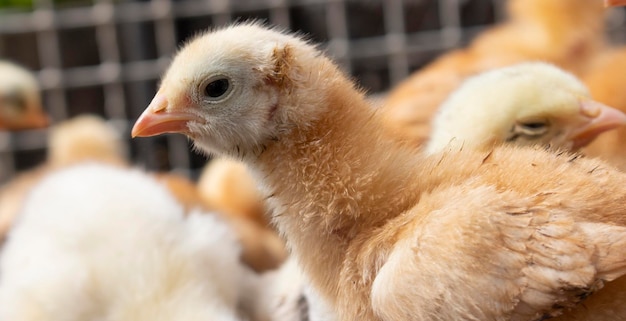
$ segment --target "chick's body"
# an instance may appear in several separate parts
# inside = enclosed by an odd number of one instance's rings
[[[244,165],[239,162],[230,159],[218,158],[210,161],[205,167],[198,181],[198,189],[202,197],[207,203],[212,204],[220,211],[234,216],[242,216],[257,223],[261,226],[267,226],[268,222],[265,213],[265,208],[255,182]]]
[[[35,320],[237,320],[235,311],[239,293],[238,246],[228,227],[214,216],[195,213],[185,218],[181,207],[163,186],[141,172],[90,164],[85,164],[59,171],[45,178],[31,193],[17,224],[10,234],[0,262],[0,320],[22,321]]]
[[[562,312],[626,272],[626,193],[623,189],[626,176],[600,162],[563,154],[557,155],[539,150],[500,147],[488,152],[468,151],[421,156],[385,135],[381,118],[343,73],[314,47],[297,38],[255,25],[241,25],[202,35],[182,48],[165,75],[158,93],[133,128],[133,136],[147,136],[167,132],[181,132],[193,138],[197,147],[207,152],[238,157],[256,172],[268,197],[273,218],[314,289],[335,311],[339,320],[535,320]]]
[[[245,166],[234,160],[223,158],[218,158],[210,161],[203,170],[198,180],[197,187],[198,194],[204,202],[227,217],[232,224],[237,230],[244,247],[244,261],[258,271],[277,269],[285,259],[287,255],[283,242],[269,222],[269,214],[266,214],[266,208],[259,190],[255,181]]]

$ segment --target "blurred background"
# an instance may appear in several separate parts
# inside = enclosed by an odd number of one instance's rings
[[[206,158],[191,151],[189,142],[181,135],[168,135],[151,138],[130,139],[130,128],[155,93],[159,78],[181,43],[201,30],[239,20],[256,19],[309,34],[314,41],[322,43],[327,52],[370,93],[383,93],[408,75],[445,51],[465,45],[479,32],[504,19],[504,0],[213,0],[162,0],[140,1],[108,0],[0,0],[0,58],[14,61],[34,71],[43,90],[44,105],[53,123],[86,113],[103,116],[127,137],[127,154],[138,164],[152,170],[172,170],[193,178],[206,162]],[[0,184],[19,171],[33,167],[46,159],[47,129],[13,132],[0,132]],[[626,9],[613,9],[607,18],[607,30],[614,43],[626,43]]]

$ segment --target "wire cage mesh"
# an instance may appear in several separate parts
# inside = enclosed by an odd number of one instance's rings
[[[504,19],[504,0],[177,0],[125,1],[121,0],[0,0],[0,57],[15,61],[36,71],[43,90],[46,109],[55,122],[83,113],[102,115],[128,137],[128,153],[135,162],[153,170],[173,170],[192,176],[206,162],[206,158],[193,152],[186,138],[176,135],[130,140],[130,127],[154,94],[160,76],[180,44],[201,30],[235,21],[255,19],[308,34],[314,41],[322,43],[327,52],[366,89],[373,93],[383,92],[446,50],[462,46],[483,29]],[[32,167],[45,159],[47,130],[31,130],[14,133],[0,133],[0,182],[5,181],[18,171]],[[608,30],[615,43],[626,43],[625,10],[616,10],[608,17]]]

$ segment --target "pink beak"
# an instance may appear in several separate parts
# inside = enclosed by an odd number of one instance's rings
[[[626,5],[626,0],[604,0],[604,3],[605,7],[623,6]]]
[[[168,100],[163,96],[157,93],[149,105],[134,124],[131,134],[132,137],[147,137],[167,133],[180,133],[184,134],[188,133],[188,122],[197,119],[197,116],[189,112],[168,110]]]
[[[587,120],[581,126],[576,128],[569,136],[569,139],[574,142],[573,148],[579,148],[588,144],[592,141],[599,135],[604,132],[621,126],[626,125],[626,114],[616,109],[592,100],[583,100],[581,103],[581,114]]]

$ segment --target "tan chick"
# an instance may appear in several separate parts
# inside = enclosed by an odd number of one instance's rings
[[[469,76],[488,70],[530,60],[540,60],[550,62],[579,76],[587,69],[589,60],[605,46],[604,31],[604,9],[601,1],[593,0],[509,0],[507,6],[509,18],[503,23],[487,30],[476,37],[468,47],[448,52],[415,73],[392,89],[383,108],[387,128],[397,137],[414,146],[418,146],[425,142],[431,130],[430,121],[438,106]]]
[[[49,120],[43,109],[39,85],[34,75],[28,70],[11,62],[0,60],[0,130],[19,130],[40,128],[47,127]]]
[[[268,221],[265,215],[266,209],[259,191],[254,180],[245,166],[240,162],[225,158],[217,158],[210,161],[204,168],[201,173],[197,183],[199,192],[204,201],[211,205],[217,210],[223,213],[234,216],[241,216],[262,226],[268,226]]]
[[[510,143],[518,145],[549,145],[555,149],[575,150],[589,143],[597,136],[604,132],[626,124],[626,115],[620,111],[592,100],[589,91],[579,79],[553,65],[540,62],[530,62],[496,69],[474,76],[465,81],[442,105],[433,120],[433,131],[426,147],[427,153],[434,153],[447,149],[476,148],[488,150],[501,143]]]
[[[244,247],[244,261],[258,271],[272,270],[278,268],[287,256],[284,244],[273,227],[270,226],[264,203],[255,181],[244,165],[239,162],[225,158],[217,158],[210,161],[202,171],[197,184],[197,188],[200,198],[213,209],[223,214],[237,229]]]
[[[121,321],[221,320],[226,321],[240,320],[237,311],[244,284],[240,284],[247,272],[239,263],[240,247],[228,226],[212,213],[191,212],[188,216],[164,186],[143,172],[100,164],[79,164],[53,173],[40,181],[31,193],[15,226],[10,233],[0,261],[0,320],[25,321],[47,320],[66,321],[96,320]]]
[[[259,225],[245,218],[229,215],[218,212],[232,227],[236,231],[238,239],[241,243],[243,248],[242,255],[242,262],[257,272],[262,272],[277,269],[287,257],[287,251],[283,240],[279,237],[275,231]]]
[[[159,90],[132,130],[133,136],[147,136],[173,132],[190,136],[198,149],[208,153],[241,159],[255,174],[267,196],[273,219],[314,289],[335,311],[339,320],[534,320],[560,314],[591,296],[604,285],[626,273],[626,176],[601,162],[541,150],[500,147],[488,152],[469,151],[422,156],[386,136],[381,118],[345,74],[316,47],[292,35],[253,24],[242,24],[199,35],[181,48],[162,79]]]

